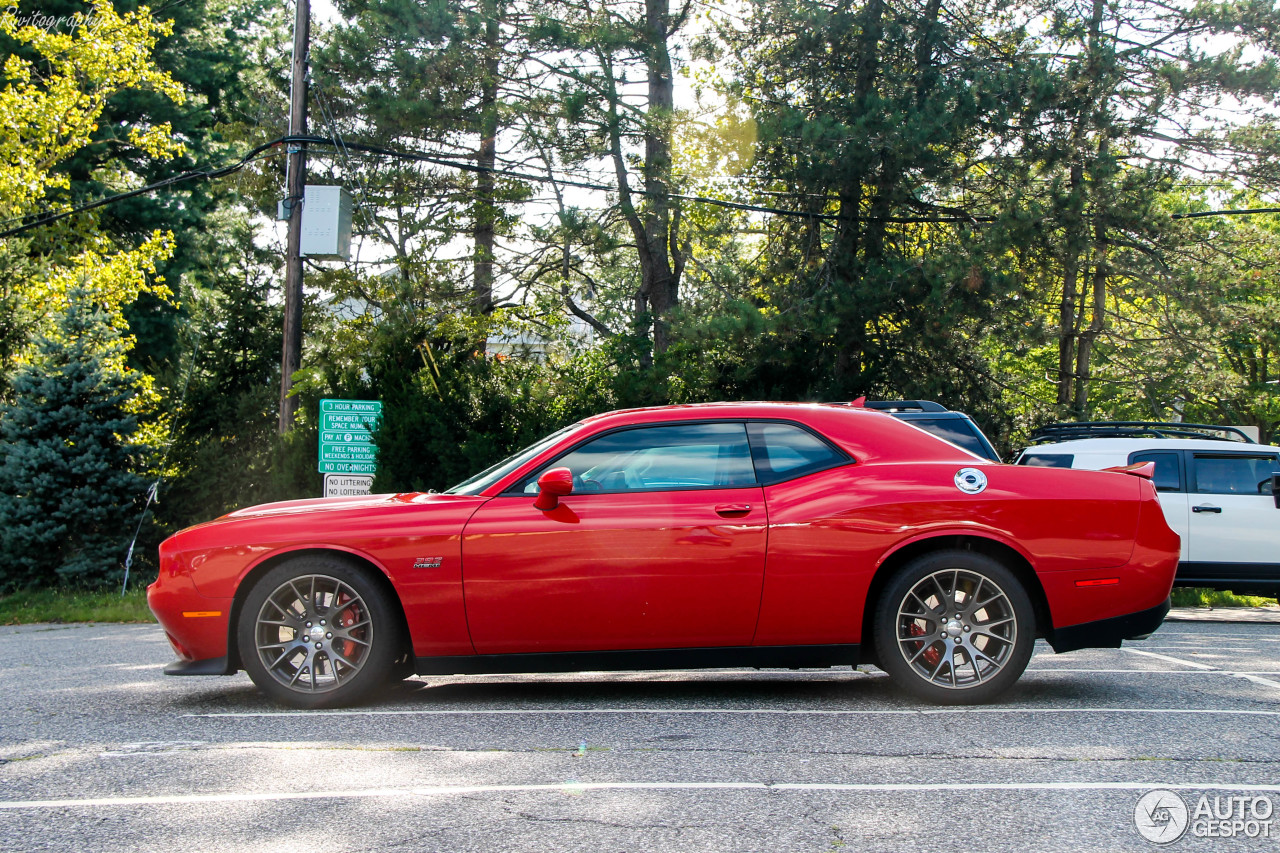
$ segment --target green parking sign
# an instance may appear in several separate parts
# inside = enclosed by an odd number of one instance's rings
[[[322,473],[371,474],[376,473],[376,448],[372,435],[382,411],[382,401],[323,399],[320,403],[319,446],[318,470]]]

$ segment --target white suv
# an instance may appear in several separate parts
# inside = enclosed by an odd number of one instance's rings
[[[1280,447],[1257,444],[1238,429],[1188,424],[1090,422],[1052,425],[1034,433],[1031,440],[1046,442],[1027,447],[1014,462],[1021,465],[1099,469],[1145,462],[1155,463],[1154,481],[1169,526],[1181,536],[1182,550],[1176,581],[1179,585],[1229,589],[1239,593],[1274,595],[1280,590]]]

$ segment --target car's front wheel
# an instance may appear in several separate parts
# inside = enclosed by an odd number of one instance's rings
[[[236,636],[242,664],[253,681],[268,697],[297,708],[321,708],[358,702],[388,680],[400,649],[399,624],[390,598],[366,571],[340,558],[322,555],[290,559],[266,573],[251,589],[240,610]]]
[[[908,563],[889,581],[878,603],[874,625],[874,639],[881,667],[904,689],[925,700],[945,704],[970,704],[990,701],[1010,687],[1020,677],[1030,659],[1036,630],[1033,606],[1020,580],[1005,566],[987,555],[968,551],[950,550],[928,553]]]

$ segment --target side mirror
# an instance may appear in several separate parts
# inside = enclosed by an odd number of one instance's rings
[[[1273,498],[1273,502],[1277,508],[1280,508],[1280,472],[1273,472],[1271,478]]]
[[[563,467],[547,470],[538,478],[537,483],[539,490],[538,496],[534,502],[534,507],[545,512],[553,510],[558,506],[560,497],[571,494],[573,489],[573,476],[570,469]]]

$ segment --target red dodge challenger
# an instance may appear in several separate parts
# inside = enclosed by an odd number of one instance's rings
[[[585,418],[447,491],[282,502],[247,508],[179,532],[160,545],[160,576],[148,589],[149,603],[180,659],[165,668],[172,675],[229,675],[242,667],[273,700],[310,709],[359,701],[391,679],[426,674],[728,667],[822,667],[874,662],[915,696],[942,704],[989,701],[1018,680],[1040,636],[1060,652],[1142,638],[1162,624],[1178,559],[1179,540],[1165,522],[1147,464],[1108,472],[1001,465],[981,458],[887,414],[838,404],[722,403],[621,411]]]

